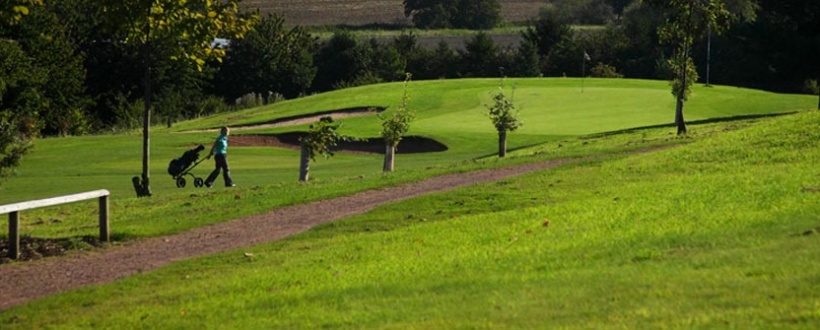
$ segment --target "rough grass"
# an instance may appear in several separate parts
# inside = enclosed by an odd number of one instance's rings
[[[178,188],[166,171],[168,162],[199,143],[210,143],[215,133],[180,133],[157,127],[152,132],[152,184],[155,196],[147,199],[135,199],[129,178],[139,174],[141,162],[141,137],[140,133],[46,139],[36,141],[35,152],[26,156],[16,175],[0,188],[0,204],[62,195],[104,188],[112,191],[112,234],[118,239],[139,238],[174,233],[200,226],[266,211],[276,207],[348,194],[357,191],[411,181],[442,173],[537,160],[529,155],[557,158],[603,152],[614,152],[689,141],[672,136],[673,129],[656,131],[657,136],[642,131],[642,138],[614,142],[616,135],[606,135],[609,131],[671,123],[673,104],[666,81],[586,79],[583,94],[578,79],[524,79],[507,81],[517,86],[516,97],[525,126],[509,136],[510,160],[495,161],[497,135],[483,113],[499,83],[493,79],[466,79],[450,81],[420,81],[410,84],[411,106],[419,115],[411,125],[411,134],[433,138],[449,146],[449,151],[425,154],[398,155],[395,174],[381,174],[382,155],[338,154],[330,160],[320,159],[311,165],[312,184],[298,184],[298,151],[267,147],[230,147],[230,159],[234,178],[241,187],[228,191],[218,186],[214,189]],[[218,127],[225,123],[244,124],[333,109],[382,104],[394,110],[401,97],[401,84],[383,84],[338,91],[275,104],[270,106],[177,124],[173,131]],[[815,98],[808,96],[783,95],[723,86],[697,89],[687,108],[687,117],[693,120],[748,115],[759,115],[805,109],[815,106]],[[64,238],[96,235],[96,208],[93,201],[21,213],[22,234],[42,238]],[[378,117],[343,118],[342,133],[360,137],[378,137],[380,127]],[[191,171],[200,177],[206,176],[213,166],[210,160]],[[258,134],[305,129],[301,126],[250,131]],[[603,134],[600,138],[575,139],[578,135]],[[690,136],[708,133],[695,127]]]
[[[650,154],[599,159],[503,181],[400,202],[278,242],[184,262],[107,285],[73,291],[0,313],[0,324],[9,329],[58,328],[476,328],[779,328],[814,329],[820,326],[819,264],[817,247],[820,201],[810,188],[820,186],[816,165],[820,160],[820,112],[807,112],[739,124],[729,122],[710,124],[710,134],[691,137],[691,144]],[[664,135],[661,128],[598,136],[595,145],[618,149],[624,141],[650,140]],[[590,144],[568,141],[566,145],[519,151],[543,156],[567,148],[587,148]]]

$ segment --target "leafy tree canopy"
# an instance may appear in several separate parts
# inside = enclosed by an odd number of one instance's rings
[[[220,59],[225,53],[224,49],[212,47],[215,38],[241,38],[250,30],[255,18],[239,14],[238,0],[223,1],[201,0],[103,0],[102,10],[105,17],[109,17],[113,29],[121,35],[127,44],[146,45],[169,40],[179,47],[174,47],[177,52],[171,55],[172,59],[189,60],[195,63],[197,68],[201,70],[209,58]]]
[[[481,29],[490,29],[496,26],[500,21],[500,6],[497,0],[404,0],[405,16],[411,17],[416,26],[420,28],[462,28],[478,30]]]

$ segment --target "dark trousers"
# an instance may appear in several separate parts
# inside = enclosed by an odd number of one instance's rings
[[[211,186],[219,174],[221,169],[223,172],[223,176],[226,186],[230,186],[234,184],[231,177],[226,155],[224,154],[214,154],[215,165],[215,169],[211,173],[207,179],[205,183],[207,186]]]

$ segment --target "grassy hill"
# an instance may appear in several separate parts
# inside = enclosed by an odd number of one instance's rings
[[[820,325],[817,250],[820,202],[815,192],[820,185],[816,164],[820,161],[820,112],[812,111],[788,116],[694,125],[685,145],[643,155],[613,155],[503,181],[400,202],[278,242],[183,262],[106,285],[73,291],[2,312],[0,322],[7,329],[60,328],[420,328],[778,328],[813,329]],[[677,143],[669,128],[655,128],[571,138],[513,152],[512,159],[541,160],[564,154],[595,154],[603,150],[621,150],[630,144]],[[701,100],[708,105],[700,112],[692,106],[692,116],[738,115],[745,111]],[[725,104],[737,105],[758,92],[725,88],[745,96]],[[582,119],[601,115],[605,110],[574,109]],[[583,130],[591,132],[601,123],[567,127],[567,133]],[[446,128],[428,124],[431,134]],[[464,108],[477,108],[476,102],[465,102]],[[438,117],[420,110],[423,119]],[[779,98],[772,94],[753,103]],[[207,125],[210,119],[191,126]],[[637,86],[652,82],[632,82]]]
[[[674,103],[667,82],[661,81],[588,79],[558,79],[511,79],[506,82],[508,91],[515,85],[515,102],[521,110],[520,116],[526,125],[509,137],[509,149],[513,149],[556,141],[567,137],[639,127],[672,123]],[[103,188],[112,190],[114,199],[130,198],[134,195],[129,178],[141,172],[141,131],[124,134],[44,139],[36,141],[34,152],[25,158],[16,175],[0,188],[0,204]],[[445,167],[494,155],[496,151],[496,134],[483,112],[500,85],[497,79],[415,81],[409,86],[410,108],[417,112],[417,120],[412,123],[410,133],[439,141],[449,148],[446,152],[400,155],[397,161],[397,170],[423,176],[426,169]],[[270,106],[180,123],[170,129],[155,126],[152,130],[152,153],[151,172],[153,188],[157,196],[186,196],[193,188],[178,189],[166,170],[170,161],[198,144],[209,145],[215,136],[214,132],[182,133],[189,130],[265,122],[278,118],[337,109],[366,106],[384,106],[393,111],[401,99],[402,85],[397,83],[366,86],[316,95],[275,104]],[[776,94],[740,88],[718,86],[713,88],[697,87],[686,111],[688,121],[743,115],[755,115],[811,109],[816,101],[810,96]],[[294,185],[298,174],[298,151],[286,148],[231,146],[231,163],[236,181],[243,186],[265,186],[285,183]],[[381,155],[343,154],[329,160],[319,159],[312,167],[311,176],[320,182],[353,177],[381,177]],[[378,137],[381,128],[379,118],[372,116],[342,119],[342,133],[358,137]],[[307,125],[235,132],[235,134],[270,134],[305,130]],[[191,172],[203,177],[212,165],[209,161]]]

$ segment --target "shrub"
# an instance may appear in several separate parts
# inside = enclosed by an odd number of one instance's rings
[[[593,67],[590,71],[592,77],[609,78],[623,78],[625,75],[618,73],[615,67],[610,65],[604,64],[599,62],[598,64]]]
[[[816,95],[820,94],[820,86],[818,86],[818,81],[814,79],[806,79],[804,82],[803,87],[803,91],[808,94]]]
[[[248,93],[235,100],[235,105],[238,110],[257,107],[264,105],[264,101],[261,95],[258,95],[254,93]]]

